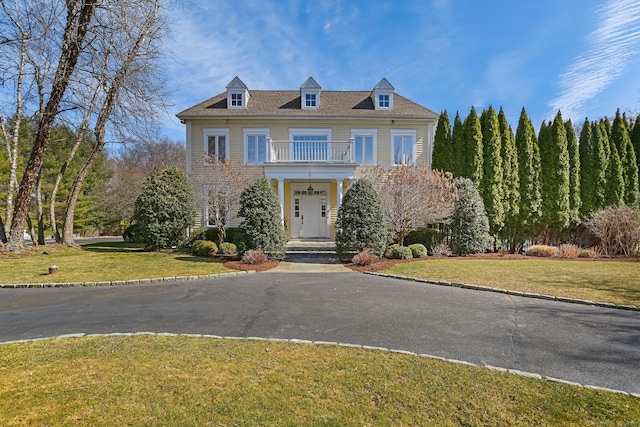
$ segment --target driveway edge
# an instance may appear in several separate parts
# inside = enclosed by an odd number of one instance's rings
[[[509,290],[484,286],[454,282],[438,281],[416,278],[413,277],[374,272],[364,271],[364,274],[416,282],[441,286],[456,287],[466,289],[477,290],[496,293],[499,293],[528,298],[541,299],[569,303],[603,307],[631,311],[640,311],[640,307],[632,305],[624,305],[586,300],[541,294],[518,291]]]
[[[37,288],[59,288],[82,287],[120,286],[144,284],[155,283],[165,283],[183,281],[191,281],[243,275],[256,273],[255,269],[246,271],[236,271],[224,273],[219,273],[206,275],[180,276],[175,276],[156,278],[139,279],[118,281],[82,282],[60,282],[28,284],[24,283],[20,284],[0,284],[0,288],[8,289]]]
[[[427,354],[420,354],[409,351],[355,344],[321,341],[316,341],[296,339],[267,338],[255,337],[227,337],[215,335],[203,334],[191,334],[143,332],[137,332],[135,333],[118,333],[96,334],[74,333],[59,335],[58,336],[0,342],[0,345],[25,343],[41,341],[51,339],[67,339],[80,338],[103,337],[137,336],[144,335],[174,337],[182,336],[187,337],[219,339],[279,342],[304,345],[322,345],[361,349],[373,351],[380,351],[401,354],[409,356],[427,358],[446,362],[475,367],[482,367],[494,371],[540,380],[559,383],[589,389],[625,395],[640,399],[640,393],[632,393],[625,391],[578,383],[557,378],[513,369],[502,368],[490,365],[480,365],[460,360],[444,358]]]

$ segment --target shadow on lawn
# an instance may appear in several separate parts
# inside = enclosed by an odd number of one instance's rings
[[[144,244],[140,243],[120,242],[101,242],[97,243],[90,243],[81,246],[86,250],[96,252],[144,252]]]

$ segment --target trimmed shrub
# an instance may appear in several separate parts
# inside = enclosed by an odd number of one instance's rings
[[[214,242],[206,240],[197,240],[193,242],[192,249],[193,254],[199,256],[204,257],[209,256],[216,253],[218,249],[216,244]]]
[[[346,193],[337,214],[335,243],[338,257],[342,259],[347,258],[351,253],[367,251],[379,256],[387,244],[387,233],[385,228],[381,202],[370,182],[364,179],[360,179],[351,186]]]
[[[133,218],[138,227],[140,239],[145,245],[146,249],[151,250],[170,247],[178,244],[186,235],[187,229],[193,225],[196,212],[193,188],[184,171],[176,167],[165,169],[154,169],[149,175],[143,185],[141,193],[135,201]]]
[[[243,263],[252,265],[261,264],[268,262],[269,258],[262,250],[247,250],[242,257],[242,261]]]
[[[558,248],[553,246],[541,245],[533,245],[527,249],[525,253],[527,256],[542,257],[553,257],[557,256],[558,252]]]
[[[413,258],[412,252],[410,248],[396,244],[395,244],[388,247],[385,251],[384,256],[390,259],[409,259]]]
[[[457,189],[458,199],[456,202],[455,211],[449,228],[451,231],[451,248],[454,253],[458,255],[474,254],[483,252],[490,247],[489,226],[489,222],[482,199],[473,182],[467,178],[457,178],[453,180]]]
[[[363,266],[371,265],[379,260],[379,257],[372,253],[367,251],[363,251],[353,256],[351,261],[354,265]]]
[[[432,228],[425,227],[421,227],[413,230],[405,237],[404,242],[405,246],[410,246],[418,243],[424,245],[426,248],[428,253],[433,253],[433,248],[442,242],[443,235],[439,230]]]
[[[412,253],[412,257],[415,258],[420,258],[425,257],[428,255],[426,247],[422,244],[418,243],[414,244],[412,244],[408,246]]]
[[[444,256],[450,256],[452,253],[449,247],[445,242],[441,242],[441,243],[435,246],[433,250],[433,256],[439,257]]]
[[[237,247],[235,244],[228,242],[223,242],[220,246],[218,250],[219,255],[220,254],[225,254],[223,255],[233,254],[237,253]]]
[[[279,199],[265,177],[255,181],[241,192],[239,215],[243,220],[240,227],[246,236],[246,248],[261,250],[274,259],[281,260],[286,257],[286,240],[285,229],[281,219],[281,209]]]

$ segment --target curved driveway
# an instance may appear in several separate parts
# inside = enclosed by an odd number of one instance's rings
[[[518,297],[508,295],[418,283],[348,272],[331,274],[313,273],[302,274],[288,273],[255,274],[186,282],[95,288],[33,289],[0,289],[0,341],[45,337],[71,333],[154,332],[195,333],[225,336],[281,338],[339,342],[384,347],[519,370],[591,385],[640,393],[640,315],[636,312]]]

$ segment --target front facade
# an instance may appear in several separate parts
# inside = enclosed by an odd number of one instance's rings
[[[231,160],[261,167],[279,197],[288,237],[292,239],[333,239],[337,210],[348,187],[368,167],[379,165],[385,167],[423,162],[430,164],[433,141],[438,114],[395,93],[392,85],[384,78],[370,91],[326,91],[311,77],[297,90],[251,90],[236,76],[227,86],[227,90],[176,115],[186,126],[187,172],[192,178],[195,191],[204,195],[199,200],[199,223],[203,226],[210,226],[207,198],[207,176],[218,161]]]

